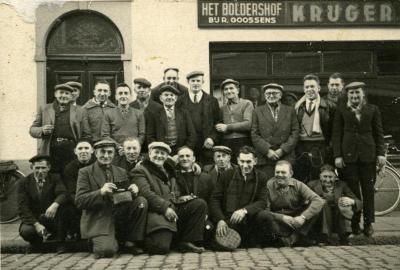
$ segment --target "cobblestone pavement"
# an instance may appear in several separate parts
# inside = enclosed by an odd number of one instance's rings
[[[239,250],[232,252],[206,252],[200,255],[192,253],[172,253],[166,256],[153,256],[143,255],[134,257],[130,255],[124,254],[111,259],[105,259],[95,260],[92,254],[84,253],[70,253],[58,255],[54,253],[42,254],[1,254],[1,269],[33,269],[42,270],[49,269],[54,270],[69,269],[74,270],[105,269],[109,270],[128,269],[233,269],[237,270],[244,269],[337,269],[400,269],[400,245],[383,245],[381,246],[348,246],[297,248],[274,248]]]

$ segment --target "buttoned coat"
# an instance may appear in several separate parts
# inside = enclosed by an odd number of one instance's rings
[[[332,143],[334,157],[343,157],[344,162],[357,162],[358,159],[362,162],[375,162],[377,156],[384,156],[384,137],[380,112],[377,106],[370,104],[365,104],[361,109],[361,119],[359,122],[357,119],[354,112],[346,106],[337,106],[333,124]]]
[[[194,174],[193,187],[193,194],[202,199],[208,203],[212,193],[215,185],[210,175],[206,173],[203,172],[198,175]],[[178,188],[180,192],[180,194],[188,194],[192,193],[188,190],[188,188],[187,184],[185,184],[185,178],[182,173],[178,171],[177,174],[177,178],[176,180]]]
[[[92,99],[90,99],[81,107],[85,110],[87,114],[88,124],[92,138],[94,142],[101,140],[101,136],[102,126],[104,116],[104,112],[108,110],[116,108],[116,105],[114,104],[109,100],[107,100],[106,105],[102,107]]]
[[[275,164],[276,161],[270,160],[267,156],[269,149],[275,150],[282,149],[284,154],[280,159],[283,160],[287,160],[293,162],[295,157],[294,150],[299,137],[299,126],[294,108],[283,104],[280,105],[277,123],[274,119],[270,110],[269,106],[266,104],[255,108],[253,114],[251,135],[253,144],[257,152],[258,162],[259,165],[270,164]]]
[[[213,181],[213,182],[215,186],[218,180],[220,175],[217,171],[215,167],[215,164],[208,164],[210,165],[206,165],[203,167],[203,171],[211,176],[211,178]],[[235,164],[231,163],[231,168],[236,169],[238,169],[238,166]]]
[[[41,128],[45,125],[55,125],[55,114],[54,103],[50,103],[40,108],[33,123],[30,128],[29,132],[31,136],[35,138],[40,139],[40,143],[38,149],[38,154],[43,154],[50,155],[50,144],[52,137],[52,133],[47,135],[43,134],[43,129]],[[75,106],[69,106],[70,118],[70,125],[75,141],[79,140],[80,138],[84,138],[91,139],[90,130],[88,124],[87,114],[81,107]]]

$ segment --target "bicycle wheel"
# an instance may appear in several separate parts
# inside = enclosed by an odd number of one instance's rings
[[[0,224],[10,223],[18,219],[18,202],[17,198],[18,194],[18,183],[20,179],[24,177],[24,176],[21,172],[17,170],[9,171],[0,173],[0,203],[1,201],[0,208]]]
[[[375,186],[375,215],[380,216],[387,214],[394,210],[398,205],[400,201],[400,176],[396,169],[391,167],[386,167],[384,172],[377,175]]]

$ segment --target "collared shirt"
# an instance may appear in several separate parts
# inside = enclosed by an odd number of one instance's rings
[[[312,100],[308,99],[306,99],[306,111],[309,112],[310,112],[314,110],[316,103],[316,99]],[[311,110],[309,111],[309,108],[311,102]]]
[[[149,98],[147,99],[143,101],[142,101],[138,99],[137,100],[139,104],[141,110],[142,110],[146,109],[149,104]]]
[[[276,106],[272,106],[271,104],[267,103],[267,105],[270,110],[275,122],[279,121],[278,120],[278,116],[280,108],[280,102],[278,102],[277,101]]]
[[[93,97],[92,100],[94,103],[102,107],[108,106],[106,105],[108,104],[107,101],[109,100],[106,100],[106,101],[102,103],[98,101],[97,101],[95,97]]]
[[[46,182],[45,179],[37,179],[35,176],[34,178],[36,182],[36,187],[40,195],[42,194],[43,187],[45,182]]]
[[[167,117],[167,118],[171,119],[175,119],[175,113],[174,106],[173,106],[169,108],[165,106],[164,105],[164,109],[166,113]]]
[[[197,92],[196,95],[196,103],[200,103],[201,100],[203,95],[203,91],[201,90]],[[188,90],[190,100],[194,103],[195,103],[194,100],[194,98],[195,94],[193,92],[189,91]]]

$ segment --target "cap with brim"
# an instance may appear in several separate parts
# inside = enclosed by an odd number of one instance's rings
[[[347,84],[345,87],[345,91],[347,91],[351,89],[354,89],[363,88],[367,85],[363,82],[354,82]]]
[[[77,88],[80,92],[82,88],[82,84],[78,82],[72,81],[66,83],[65,84],[70,86],[74,88]]]
[[[239,85],[239,82],[235,80],[231,79],[227,79],[225,80],[220,84],[220,88],[223,89],[226,84],[233,84],[237,86]]]
[[[164,74],[170,70],[172,70],[178,72],[179,72],[179,69],[177,68],[171,67],[169,67],[164,70]]]
[[[114,141],[110,139],[104,139],[102,140],[101,140],[97,142],[93,145],[94,149],[102,148],[107,147],[114,147],[115,149],[116,145],[115,141]]]
[[[239,246],[241,242],[241,238],[238,232],[228,227],[224,236],[220,236],[216,234],[215,239],[215,241],[220,249],[224,250],[231,251],[235,250]]]
[[[72,92],[74,91],[73,87],[70,86],[66,84],[59,84],[54,87],[55,91],[60,90],[62,90]]]
[[[193,71],[189,73],[189,75],[188,73],[186,77],[187,79],[188,80],[193,77],[198,76],[204,76],[204,72],[200,71]]]
[[[151,84],[147,79],[143,78],[137,78],[135,79],[134,80],[134,84],[139,84],[145,87],[151,87]]]
[[[341,206],[339,202],[341,200],[339,199],[338,203],[338,207],[340,212],[342,216],[346,218],[347,220],[351,220],[354,214],[352,207],[353,206]]]
[[[222,152],[230,155],[232,154],[232,150],[228,147],[224,146],[214,146],[212,149],[213,152]]]
[[[275,89],[279,90],[283,92],[284,90],[283,86],[275,83],[269,83],[271,84],[264,85],[263,84],[262,89],[265,93],[265,90],[270,89]]]
[[[153,149],[153,148],[157,148],[165,150],[169,155],[171,152],[171,150],[170,146],[163,142],[153,142],[154,143],[150,143],[148,146],[149,151]]]
[[[163,85],[159,90],[160,95],[164,92],[171,92],[176,95],[179,95],[180,93],[174,86],[166,84],[167,85]]]
[[[50,162],[50,156],[48,155],[43,154],[39,154],[34,156],[28,161],[31,163],[33,163],[37,161],[45,160],[49,162]]]

